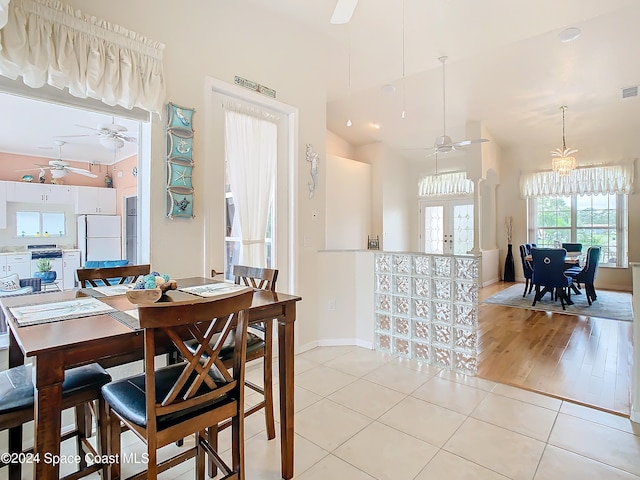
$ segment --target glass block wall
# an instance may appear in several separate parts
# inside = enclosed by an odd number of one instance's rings
[[[424,362],[436,366],[473,375],[477,373],[477,343],[479,257],[442,255],[376,253],[375,258],[375,349]]]

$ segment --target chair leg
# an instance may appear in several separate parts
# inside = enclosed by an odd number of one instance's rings
[[[106,403],[100,395],[98,402],[98,423],[97,450],[100,455],[107,454],[109,449],[109,433],[110,429],[108,415],[108,408]],[[109,478],[109,467],[107,462],[104,462],[102,470],[102,476],[103,480]]]
[[[530,280],[529,287],[528,295],[529,294],[532,292],[534,286],[532,280]]]
[[[9,436],[8,441],[9,445],[9,453],[18,453],[22,451],[22,432],[23,426],[19,424],[19,426],[9,429]],[[9,480],[21,480],[22,477],[21,472],[21,462],[13,462],[8,464],[9,476]]]
[[[523,298],[525,297],[527,293],[527,289],[529,288],[529,284],[530,280],[529,279],[525,279],[525,285],[523,294]]]
[[[147,480],[157,480],[158,472],[157,463],[158,465],[157,456],[157,451],[155,445],[153,445],[148,441],[147,446],[148,461],[147,466]]]
[[[80,405],[76,405],[75,410],[76,434],[76,443],[77,453],[80,458],[79,461],[79,472],[87,468],[87,464],[83,450],[83,439],[87,438],[87,420],[86,422],[87,415],[91,416],[88,410],[88,405],[84,403]]]
[[[196,475],[196,479],[200,480],[204,480],[205,476],[205,461],[207,456],[205,450],[202,445],[202,441],[209,435],[207,431],[201,431],[196,434],[197,447],[196,460],[196,466],[195,471]]]
[[[245,480],[244,455],[244,418],[240,419],[240,415],[237,415],[232,418],[232,454],[231,467],[233,471],[238,473],[238,480]]]
[[[263,383],[265,411],[265,416],[267,435],[268,440],[275,438],[274,406],[273,397],[273,357],[272,353],[273,345],[273,322],[270,320],[264,322],[265,330],[265,352],[263,374]]]
[[[535,287],[535,292],[534,299],[532,305],[533,306],[535,306],[537,301],[540,299],[540,287],[541,286],[537,285]]]
[[[107,405],[107,418],[109,427],[108,432],[109,439],[108,444],[108,455],[117,455],[119,460],[121,457],[121,443],[120,445],[121,430],[120,421]],[[121,475],[121,462],[114,462],[109,465],[110,473],[110,480],[119,480]]]
[[[210,426],[207,430],[207,439],[213,450],[217,452],[218,450],[218,436],[219,434],[218,425],[213,425],[215,426]],[[217,474],[217,466],[210,457],[207,463],[208,474],[209,478],[214,478]]]

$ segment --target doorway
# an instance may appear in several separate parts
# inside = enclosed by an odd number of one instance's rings
[[[474,241],[474,207],[472,199],[466,199],[420,201],[419,207],[420,217],[420,239],[423,252],[430,254],[466,254],[473,249]]]

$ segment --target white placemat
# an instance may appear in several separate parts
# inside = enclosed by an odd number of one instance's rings
[[[227,283],[213,283],[209,284],[179,288],[182,291],[204,297],[211,297],[235,292],[246,288],[245,286]]]
[[[70,319],[104,314],[114,311],[114,308],[92,297],[87,297],[57,302],[47,303],[42,303],[8,308],[20,327],[48,323]]]
[[[122,285],[117,285],[96,287],[92,287],[92,289],[100,293],[105,296],[112,296],[123,295],[134,286],[131,284],[124,284]]]

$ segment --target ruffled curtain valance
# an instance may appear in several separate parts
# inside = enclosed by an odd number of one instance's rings
[[[0,29],[1,29],[6,25],[8,18],[8,9],[9,1],[11,0],[0,0]]]
[[[98,99],[111,106],[118,105],[128,109],[136,107],[152,112],[161,113],[165,97],[165,88],[163,72],[163,44],[148,39],[136,33],[76,10],[56,0],[11,0],[7,5],[7,0],[0,0],[0,74],[13,79],[22,76],[25,84],[36,89],[46,84],[61,88],[68,88],[70,93],[77,97]],[[6,25],[2,27],[2,15],[7,15]]]
[[[560,176],[551,171],[528,173],[521,175],[520,183],[521,197],[526,198],[559,195],[570,195],[577,194],[581,195],[598,194],[628,194],[632,192],[634,172],[633,163],[622,165],[604,166],[579,168],[571,172],[570,176]]]
[[[451,173],[427,176],[420,180],[418,188],[420,197],[429,196],[456,195],[469,194],[474,193],[474,186],[473,181],[466,178],[466,172]]]

